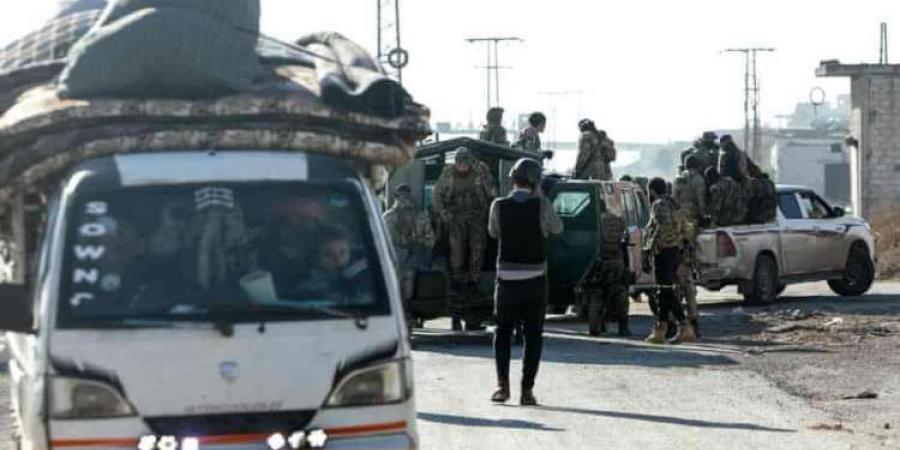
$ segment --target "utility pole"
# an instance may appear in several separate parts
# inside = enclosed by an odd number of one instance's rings
[[[879,64],[885,65],[889,64],[888,44],[887,23],[881,23],[880,30],[880,43],[879,60]]]
[[[731,48],[721,51],[725,53],[743,53],[745,60],[744,87],[744,113],[745,117],[744,130],[744,148],[754,160],[760,160],[761,154],[761,137],[759,104],[760,106],[760,84],[757,72],[757,52],[774,52],[775,48],[752,47],[750,48]]]
[[[377,42],[378,60],[383,64],[388,66],[388,73],[395,78],[402,84],[402,69],[409,63],[409,54],[401,45],[400,7],[399,0],[377,0]]]
[[[486,81],[486,101],[487,109],[500,105],[500,83],[499,70],[508,68],[499,65],[499,55],[498,44],[501,42],[507,42],[511,41],[520,42],[524,41],[517,37],[482,37],[478,38],[469,38],[465,40],[470,43],[486,43],[486,64],[480,68],[485,69]],[[492,98],[492,82],[493,84],[493,101]]]

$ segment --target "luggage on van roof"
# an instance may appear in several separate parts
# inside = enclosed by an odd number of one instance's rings
[[[337,33],[314,33],[289,44],[262,36],[255,37],[259,69],[249,89],[202,98],[188,98],[135,95],[89,95],[70,98],[61,95],[57,78],[68,63],[68,49],[86,34],[101,16],[99,10],[87,8],[56,18],[40,30],[0,51],[0,200],[16,188],[44,182],[82,159],[111,154],[145,151],[189,150],[293,150],[332,155],[370,165],[401,166],[413,156],[413,144],[430,133],[428,108],[414,102],[400,84],[386,76],[378,63],[359,46]],[[163,0],[142,0],[149,3],[167,3]]]

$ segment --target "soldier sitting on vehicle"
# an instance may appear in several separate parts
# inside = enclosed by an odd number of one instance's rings
[[[471,293],[477,292],[477,286],[480,281],[487,236],[487,216],[490,203],[494,196],[493,183],[485,165],[468,148],[462,147],[457,150],[454,164],[445,168],[435,186],[433,196],[434,211],[447,228],[449,233],[451,278],[456,292],[467,291]]]
[[[624,220],[607,209],[606,202],[602,199],[598,199],[597,206],[599,213],[600,247],[600,268],[598,276],[599,292],[591,293],[589,299],[589,334],[596,336],[606,332],[606,323],[611,319],[618,321],[618,336],[631,336],[628,324],[629,318],[629,305],[626,274],[627,267],[626,262],[625,240],[627,235]]]
[[[719,172],[714,168],[709,168],[706,173],[706,179],[709,186],[710,198],[708,209],[712,223],[716,226],[730,226],[742,224],[747,214],[747,207],[743,190],[739,184],[729,177],[720,176]]]

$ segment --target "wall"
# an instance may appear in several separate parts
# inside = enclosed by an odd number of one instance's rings
[[[859,140],[858,158],[859,172],[854,174],[858,177],[859,197],[863,217],[870,218],[881,209],[900,206],[900,97],[900,80],[897,76],[861,74],[852,78],[851,89],[852,95],[851,134]]]
[[[849,159],[841,138],[826,138],[782,137],[777,139],[771,155],[778,183],[800,185],[808,187],[825,196],[827,191],[825,175],[826,165],[833,164],[848,163]],[[850,199],[827,198],[833,202],[844,203]],[[833,152],[831,147],[836,144],[840,147],[841,152]]]

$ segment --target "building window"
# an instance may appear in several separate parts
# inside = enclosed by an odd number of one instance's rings
[[[831,153],[842,153],[843,151],[843,146],[839,143],[833,143],[835,144],[831,144]]]

